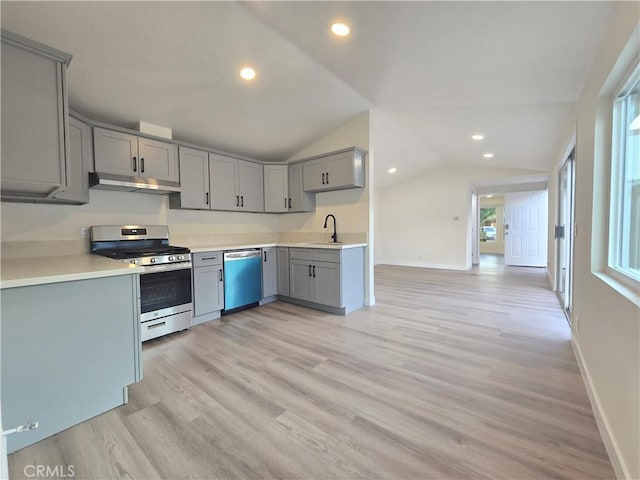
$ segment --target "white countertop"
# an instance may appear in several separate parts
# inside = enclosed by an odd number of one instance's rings
[[[144,271],[143,268],[92,254],[47,257],[11,258],[1,260],[0,283],[0,289],[79,280],[139,273]]]
[[[367,243],[317,243],[309,242],[307,243],[268,243],[246,244],[213,244],[202,246],[189,246],[192,253],[197,253],[213,251],[236,250],[243,249],[277,247],[302,248],[314,248],[340,250],[353,248],[366,247]]]
[[[62,256],[17,258],[1,259],[0,282],[0,289],[20,287],[121,275],[141,273],[145,270],[141,267],[132,265],[100,256],[87,253],[87,254]],[[278,247],[326,249],[339,250],[362,247],[366,247],[367,243],[274,243],[228,244],[213,244],[195,247],[190,247],[192,253],[257,248]]]

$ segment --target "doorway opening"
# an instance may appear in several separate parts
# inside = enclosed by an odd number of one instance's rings
[[[480,265],[504,265],[504,196],[495,194],[486,194],[479,197],[479,205],[478,222]]]

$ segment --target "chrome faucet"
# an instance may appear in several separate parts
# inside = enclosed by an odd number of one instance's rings
[[[334,215],[332,214],[328,214],[325,218],[324,224],[323,228],[327,229],[327,224],[329,217],[333,218],[333,233],[331,237],[333,243],[338,243],[336,227],[336,219]]]

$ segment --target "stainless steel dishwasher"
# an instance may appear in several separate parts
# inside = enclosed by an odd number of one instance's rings
[[[262,280],[262,268],[261,253],[259,249],[248,249],[246,250],[228,251],[224,253],[224,292],[225,308],[224,313],[244,307],[256,305],[261,300]]]

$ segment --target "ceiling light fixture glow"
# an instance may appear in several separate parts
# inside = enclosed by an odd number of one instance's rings
[[[350,30],[349,26],[343,23],[335,23],[331,25],[331,30],[335,35],[343,37],[349,35],[350,31]]]
[[[475,134],[471,136],[472,140],[479,141],[484,139],[484,135],[480,134]]]
[[[241,69],[240,74],[241,78],[245,80],[252,80],[256,77],[256,73],[254,69],[250,67],[245,67]]]
[[[492,153],[486,153],[482,155],[484,156],[482,157],[489,159],[489,158],[493,158],[494,156],[494,154]]]
[[[388,173],[392,174],[396,172],[398,170],[394,167],[388,169]]]
[[[494,196],[492,194],[488,194],[487,196],[486,194],[486,198],[491,198]]]

